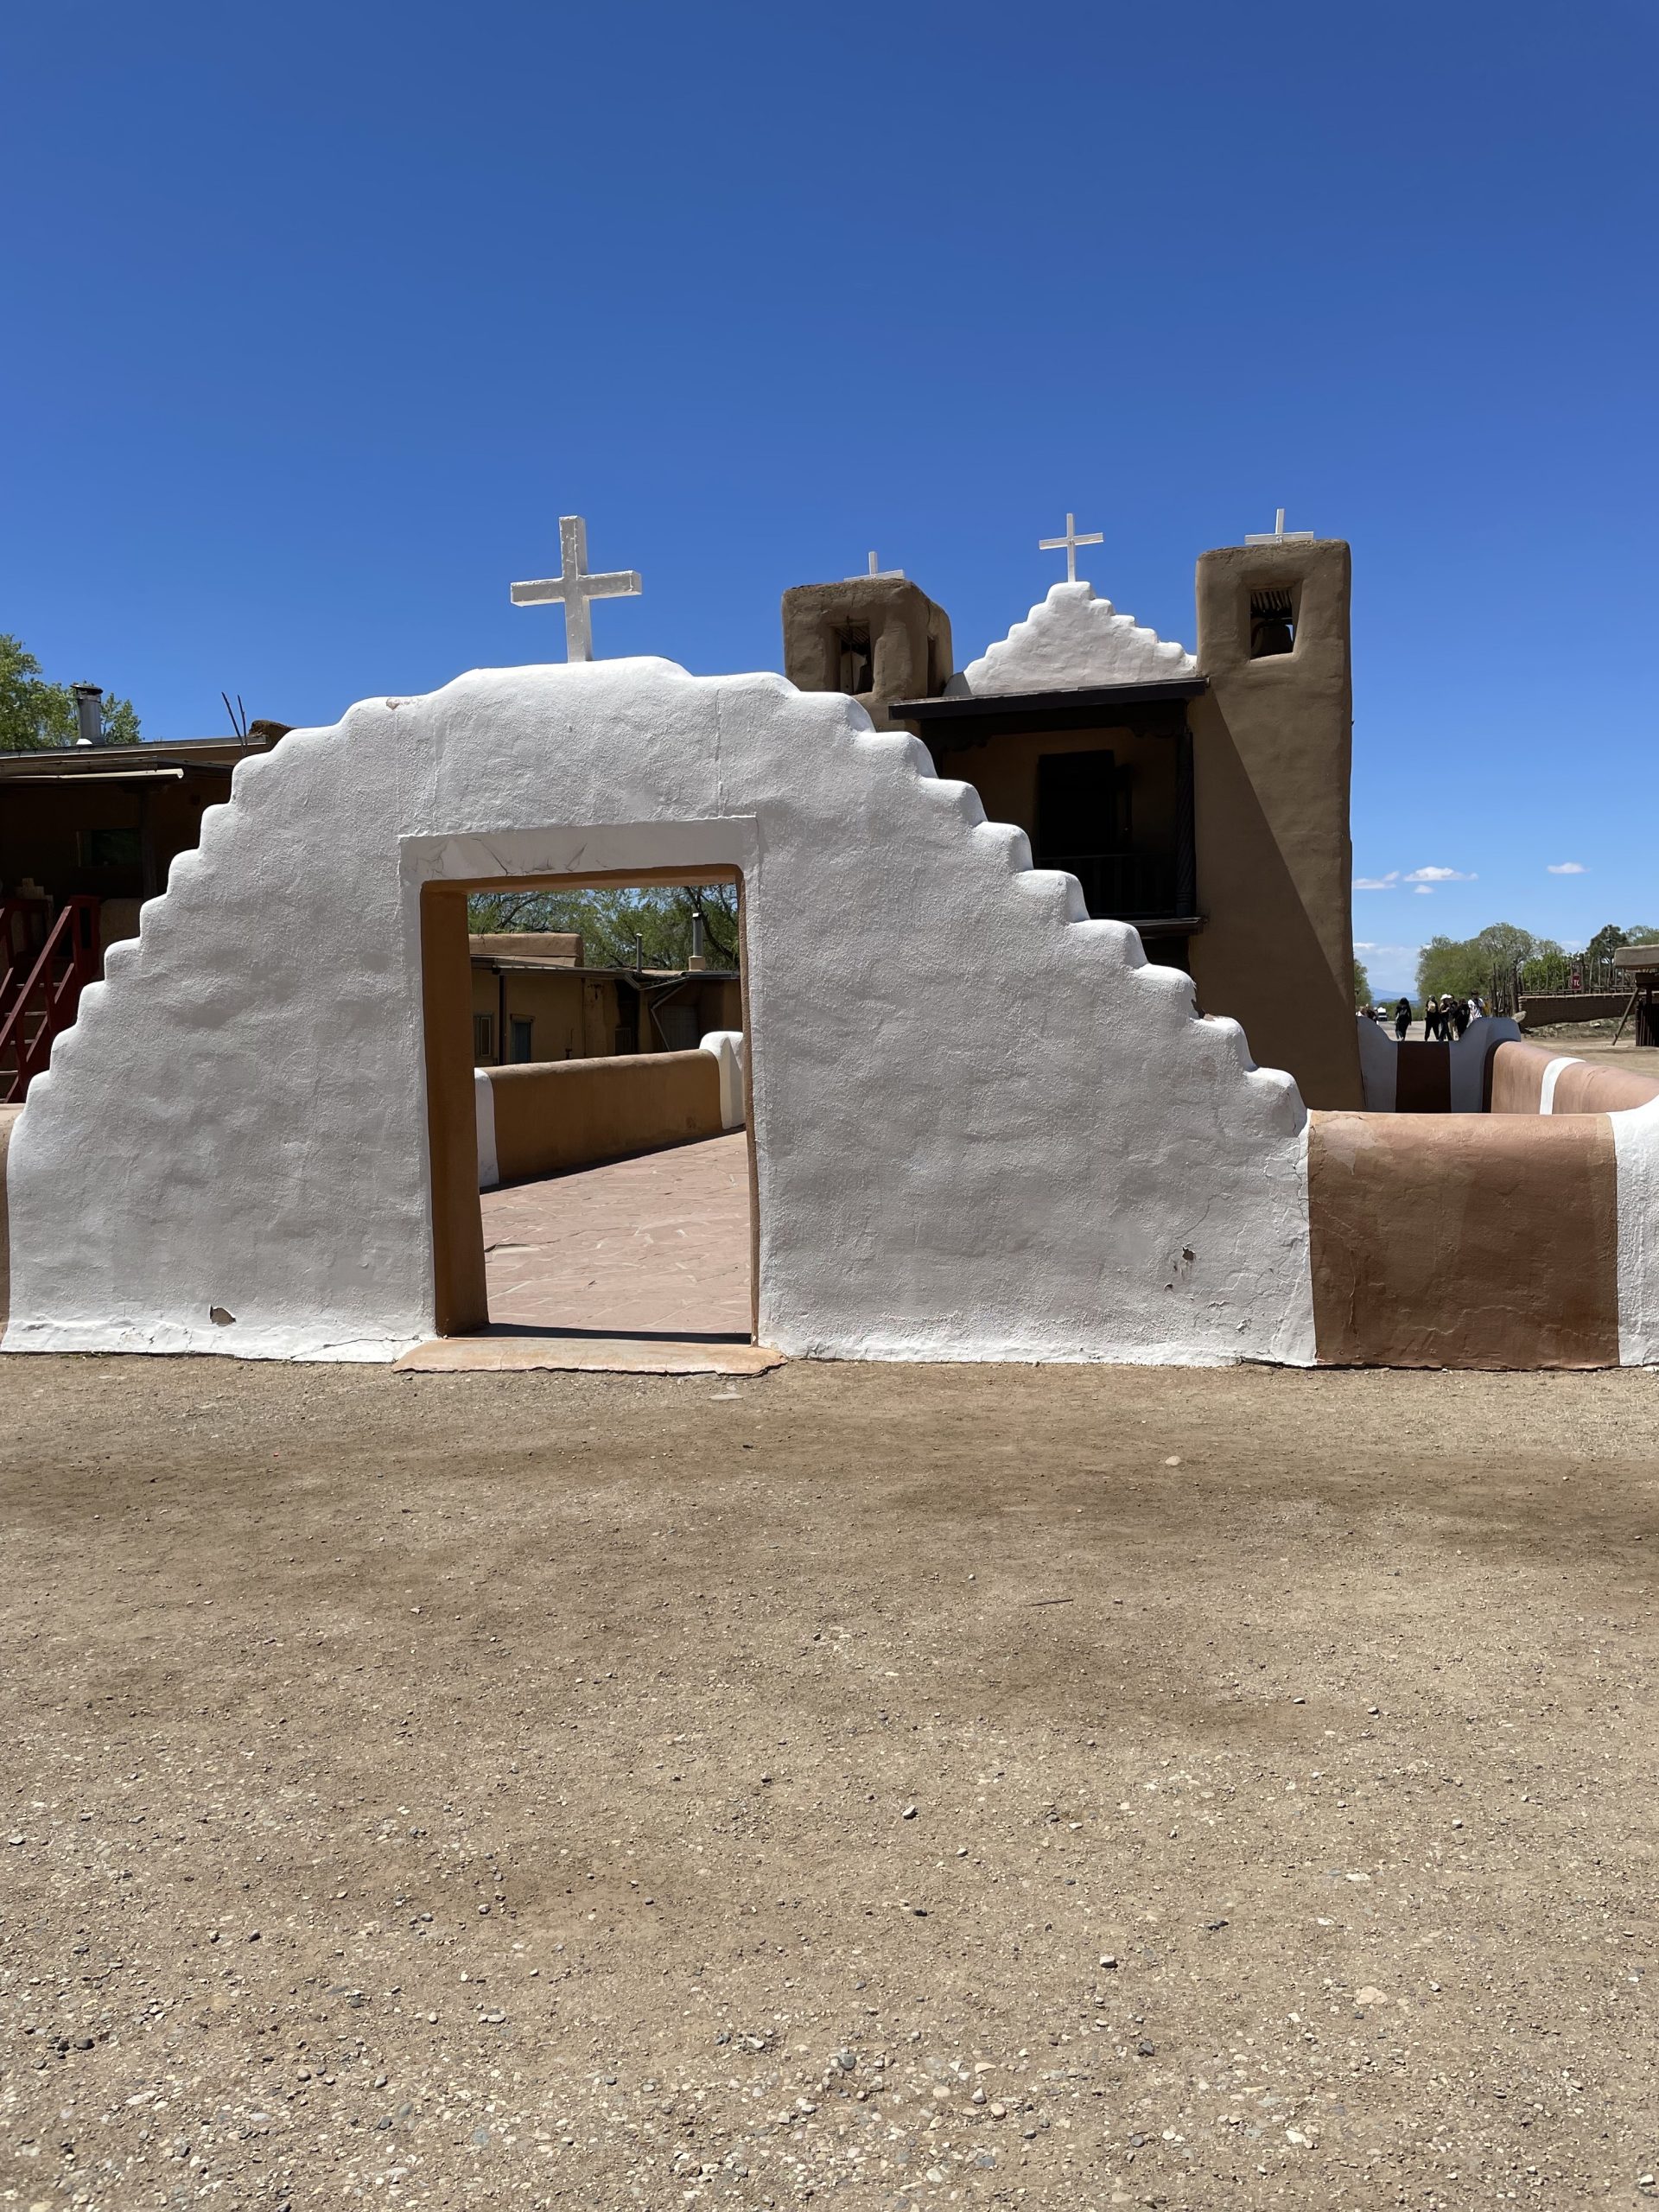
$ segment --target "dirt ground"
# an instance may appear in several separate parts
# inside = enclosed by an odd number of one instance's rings
[[[1554,1025],[1525,1031],[1526,1041],[1544,1046],[1575,1058],[1614,1065],[1651,1077],[1659,1077],[1659,1048],[1636,1046],[1629,1024],[1617,1045],[1613,1040],[1616,1024],[1610,1020],[1587,1025]]]
[[[0,1830],[0,2202],[35,2208],[416,2206],[1027,2208],[1635,2204],[1659,2171],[1653,1971],[1657,1376],[791,1367],[753,1382],[550,1375],[432,1376],[135,1357],[0,1364],[4,1754]]]

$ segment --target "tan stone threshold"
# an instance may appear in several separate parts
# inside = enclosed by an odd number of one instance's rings
[[[414,1348],[395,1362],[395,1371],[433,1373],[553,1370],[678,1375],[755,1376],[784,1364],[784,1354],[754,1344],[686,1341],[637,1337],[605,1338],[527,1333],[468,1336],[435,1339]]]

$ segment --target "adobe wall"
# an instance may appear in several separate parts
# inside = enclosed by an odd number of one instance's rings
[[[1350,550],[1341,540],[1313,543],[1226,548],[1205,553],[1197,564],[1198,661],[1210,690],[1192,704],[1198,901],[1209,925],[1191,941],[1191,964],[1201,1004],[1240,1020],[1262,1060],[1290,1071],[1310,1106],[1357,1109],[1363,1098],[1352,1004],[1351,867],[1349,821],[1352,707],[1349,634]],[[1298,595],[1294,652],[1255,660],[1249,658],[1251,590],[1282,585]]]
[[[1620,1218],[1613,1129],[1605,1116],[1567,1120],[1452,1114],[1430,1119],[1388,1114],[1314,1112],[1309,1118],[1308,1169],[1317,1349],[1320,1363],[1501,1369],[1581,1368],[1618,1364],[1621,1355]]]
[[[720,1063],[714,1053],[701,1050],[479,1069],[474,1080],[488,1091],[489,1135],[499,1182],[505,1183],[552,1174],[718,1135],[723,1131]]]
[[[1086,917],[1070,879],[1033,868],[1024,834],[988,822],[971,789],[938,779],[917,740],[875,732],[854,702],[763,676],[695,679],[665,662],[632,660],[475,672],[424,698],[375,699],[238,767],[232,794],[93,987],[16,1128],[8,1166],[13,1267],[6,1350],[204,1351],[266,1357],[388,1359],[435,1332],[443,1311],[469,1326],[483,1295],[466,887],[508,878],[686,880],[698,869],[741,879],[762,1340],[796,1356],[1215,1362],[1313,1357],[1301,1102],[1287,1076],[1254,1066],[1236,1023],[1194,1016],[1188,977],[1147,963],[1133,930]]]
[[[472,1007],[474,1014],[489,1019],[493,1052],[499,1056],[509,1049],[511,1032],[502,1022],[503,999],[506,1022],[527,1019],[532,1022],[532,1052],[537,1060],[601,1057],[614,1052],[620,1016],[613,980],[585,978],[571,969],[512,970],[499,976],[475,961],[472,963]]]
[[[1548,1115],[1611,1114],[1643,1108],[1659,1099],[1659,1081],[1637,1071],[1586,1062],[1530,1044],[1516,1042],[1501,1045],[1494,1055],[1491,1089],[1491,1112],[1497,1114]]]
[[[1605,993],[1525,994],[1521,1000],[1522,1019],[1527,1026],[1539,1027],[1617,1019],[1628,1009],[1631,993],[1627,990]]]

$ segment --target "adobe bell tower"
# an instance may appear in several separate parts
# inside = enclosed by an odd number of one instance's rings
[[[1353,996],[1350,804],[1351,760],[1351,551],[1345,542],[1284,531],[1282,510],[1274,532],[1203,554],[1197,565],[1198,664],[1208,688],[1191,713],[1198,768],[1196,786],[1198,903],[1211,925],[1192,942],[1194,978],[1201,1004],[1243,1021],[1257,1064],[1290,1069],[1310,1107],[1356,1109],[1363,1104]]]
[[[782,604],[785,675],[803,691],[841,691],[863,705],[878,728],[893,728],[889,709],[894,701],[938,696],[952,675],[950,626],[945,612],[899,570],[880,571],[872,553],[868,573],[836,582],[802,585],[785,591]]]

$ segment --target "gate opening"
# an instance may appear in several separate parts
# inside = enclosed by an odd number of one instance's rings
[[[422,888],[421,922],[429,1146],[433,1188],[435,1317],[440,1337],[555,1340],[571,1345],[750,1346],[756,1338],[757,1181],[752,1128],[743,888],[734,868],[429,882]]]

